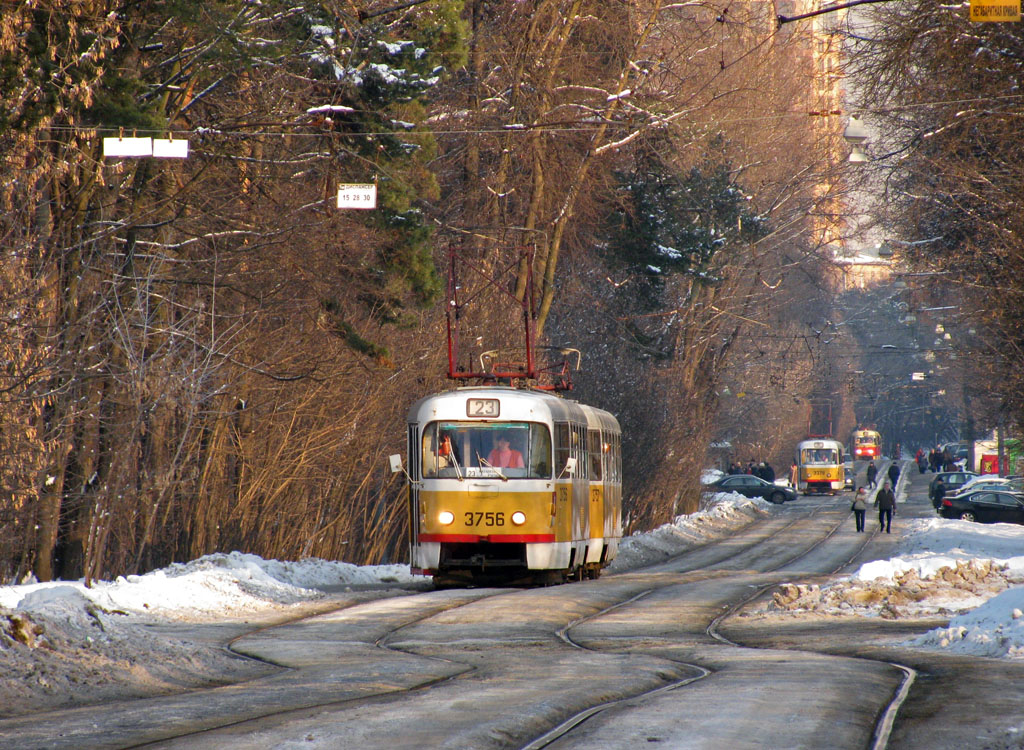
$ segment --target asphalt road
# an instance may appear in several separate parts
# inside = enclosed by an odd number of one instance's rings
[[[676,748],[907,748],[1022,747],[1024,720],[1023,666],[996,660],[924,654],[892,645],[942,621],[894,622],[871,618],[748,616],[748,611],[782,582],[821,581],[870,559],[889,558],[896,536],[854,533],[848,493],[835,497],[802,498],[736,534],[640,571],[552,588],[428,591],[364,602],[281,627],[258,631],[232,642],[236,652],[281,666],[273,675],[239,685],[33,716],[0,723],[0,737],[17,737],[16,747],[351,748],[632,748],[649,745]],[[932,514],[917,473],[909,476],[907,501],[900,506],[895,528],[907,517]]]

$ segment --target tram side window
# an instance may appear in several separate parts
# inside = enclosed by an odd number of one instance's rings
[[[588,449],[590,460],[590,479],[593,481],[600,481],[603,476],[602,468],[603,452],[600,432],[593,430],[587,432]]]
[[[571,454],[570,445],[570,427],[568,423],[555,423],[555,464],[556,476],[560,476]]]
[[[531,434],[531,444],[529,454],[529,477],[551,478],[551,457],[552,453],[550,432],[542,425],[532,425]]]
[[[589,475],[589,451],[587,450],[586,429],[584,425],[573,425],[572,428],[574,454],[577,458],[577,468],[575,476],[586,479]]]
[[[441,476],[455,476],[455,467],[458,463],[456,444],[451,433],[447,431],[439,431],[437,422],[431,424],[424,430],[422,445],[422,473],[424,478],[431,478]]]
[[[610,436],[611,450],[611,468],[610,470],[612,481],[616,483],[621,482],[621,435],[617,433]]]

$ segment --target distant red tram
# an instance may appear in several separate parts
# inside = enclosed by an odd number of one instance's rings
[[[880,433],[876,431],[868,429],[862,429],[860,430],[854,430],[852,434],[851,447],[854,459],[871,460],[881,457],[882,441]]]

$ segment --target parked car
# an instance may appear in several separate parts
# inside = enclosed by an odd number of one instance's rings
[[[968,481],[958,488],[951,492],[947,492],[947,495],[954,495],[961,494],[980,489],[1012,491],[1009,480],[994,474],[983,475],[971,477]]]
[[[1017,493],[1024,494],[1024,476],[1018,475],[1010,475],[1005,477],[1008,481],[1011,490]]]
[[[940,472],[936,474],[929,484],[928,497],[932,500],[933,506],[937,507],[935,500],[935,488],[940,477],[945,485],[945,495],[951,495],[958,491],[969,481],[978,476],[976,473],[965,471],[952,471],[950,472]]]
[[[939,508],[940,515],[946,518],[987,523],[1009,523],[1024,524],[1024,495],[1011,492],[982,489],[964,493],[951,497],[944,498]]]
[[[752,475],[740,474],[742,475],[728,475],[714,482],[704,485],[705,491],[716,492],[737,492],[747,497],[760,497],[773,503],[778,504],[796,499],[797,494],[792,488],[768,482]]]
[[[855,489],[855,468],[852,458],[847,458],[844,464],[844,469],[845,489]]]

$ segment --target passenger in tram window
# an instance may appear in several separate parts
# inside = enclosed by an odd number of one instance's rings
[[[495,447],[489,454],[487,461],[491,466],[502,468],[524,468],[525,466],[521,452],[512,448],[507,434],[503,433],[499,433],[495,439]]]
[[[454,440],[451,432],[447,430],[438,431],[435,425],[424,433],[423,446],[423,477],[451,476],[455,474],[456,469],[450,468],[459,464]]]

